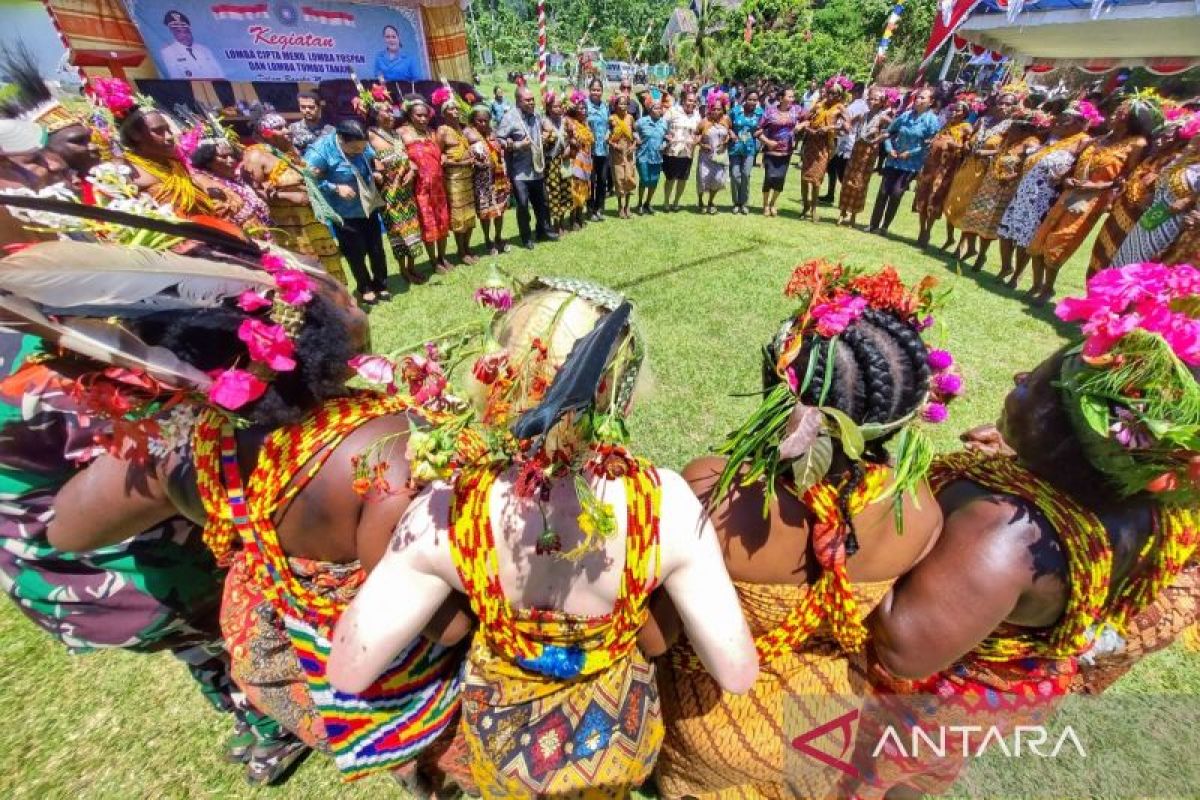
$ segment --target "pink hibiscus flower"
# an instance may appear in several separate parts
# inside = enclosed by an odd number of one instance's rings
[[[238,330],[238,337],[246,344],[252,360],[266,365],[277,372],[291,371],[296,368],[295,353],[295,345],[288,336],[282,325],[269,325],[255,319],[248,319],[243,321]]]

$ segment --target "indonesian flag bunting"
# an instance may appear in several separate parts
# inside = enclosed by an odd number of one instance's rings
[[[307,6],[301,6],[302,18],[305,22],[313,22],[322,24],[351,26],[355,26],[355,18],[353,14],[343,11],[329,11]]]
[[[1093,21],[1098,20],[1101,15],[1109,4],[1108,0],[1092,0],[1090,11],[1090,17]]]
[[[922,65],[927,67],[935,53],[943,47],[958,28],[982,0],[941,0],[941,13],[935,16],[929,40],[925,49]]]
[[[265,3],[251,5],[219,4],[210,7],[210,11],[215,18],[224,20],[237,19],[247,20],[252,19],[264,19],[269,17],[269,5]]]

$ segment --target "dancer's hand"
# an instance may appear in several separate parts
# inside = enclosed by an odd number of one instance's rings
[[[959,435],[960,439],[964,444],[965,449],[989,455],[1014,455],[1015,451],[1008,445],[994,424],[985,424],[970,429]]]

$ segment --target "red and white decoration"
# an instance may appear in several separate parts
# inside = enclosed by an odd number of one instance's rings
[[[539,84],[542,95],[544,96],[548,87],[547,64],[547,33],[545,5],[545,0],[538,0],[537,10],[538,64],[537,64]]]
[[[340,26],[355,26],[355,18],[353,14],[343,11],[332,11],[306,6],[301,6],[302,19],[306,22]]]
[[[238,19],[242,20],[263,19],[269,18],[269,5],[265,3],[247,5],[233,4],[219,4],[209,7],[214,18],[223,20]]]

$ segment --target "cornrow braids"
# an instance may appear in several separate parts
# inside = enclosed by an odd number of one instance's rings
[[[852,461],[847,477],[838,491],[837,498],[838,507],[847,529],[844,546],[847,557],[852,556],[858,551],[859,545],[853,518],[849,503],[853,494],[865,477],[865,473],[859,462]]]
[[[896,419],[914,411],[924,399],[928,391],[931,373],[928,363],[928,349],[916,330],[893,315],[872,309],[863,314],[863,319],[872,326],[886,333],[898,346],[908,366],[907,375],[902,377],[896,385],[903,389],[898,392],[891,419]]]

